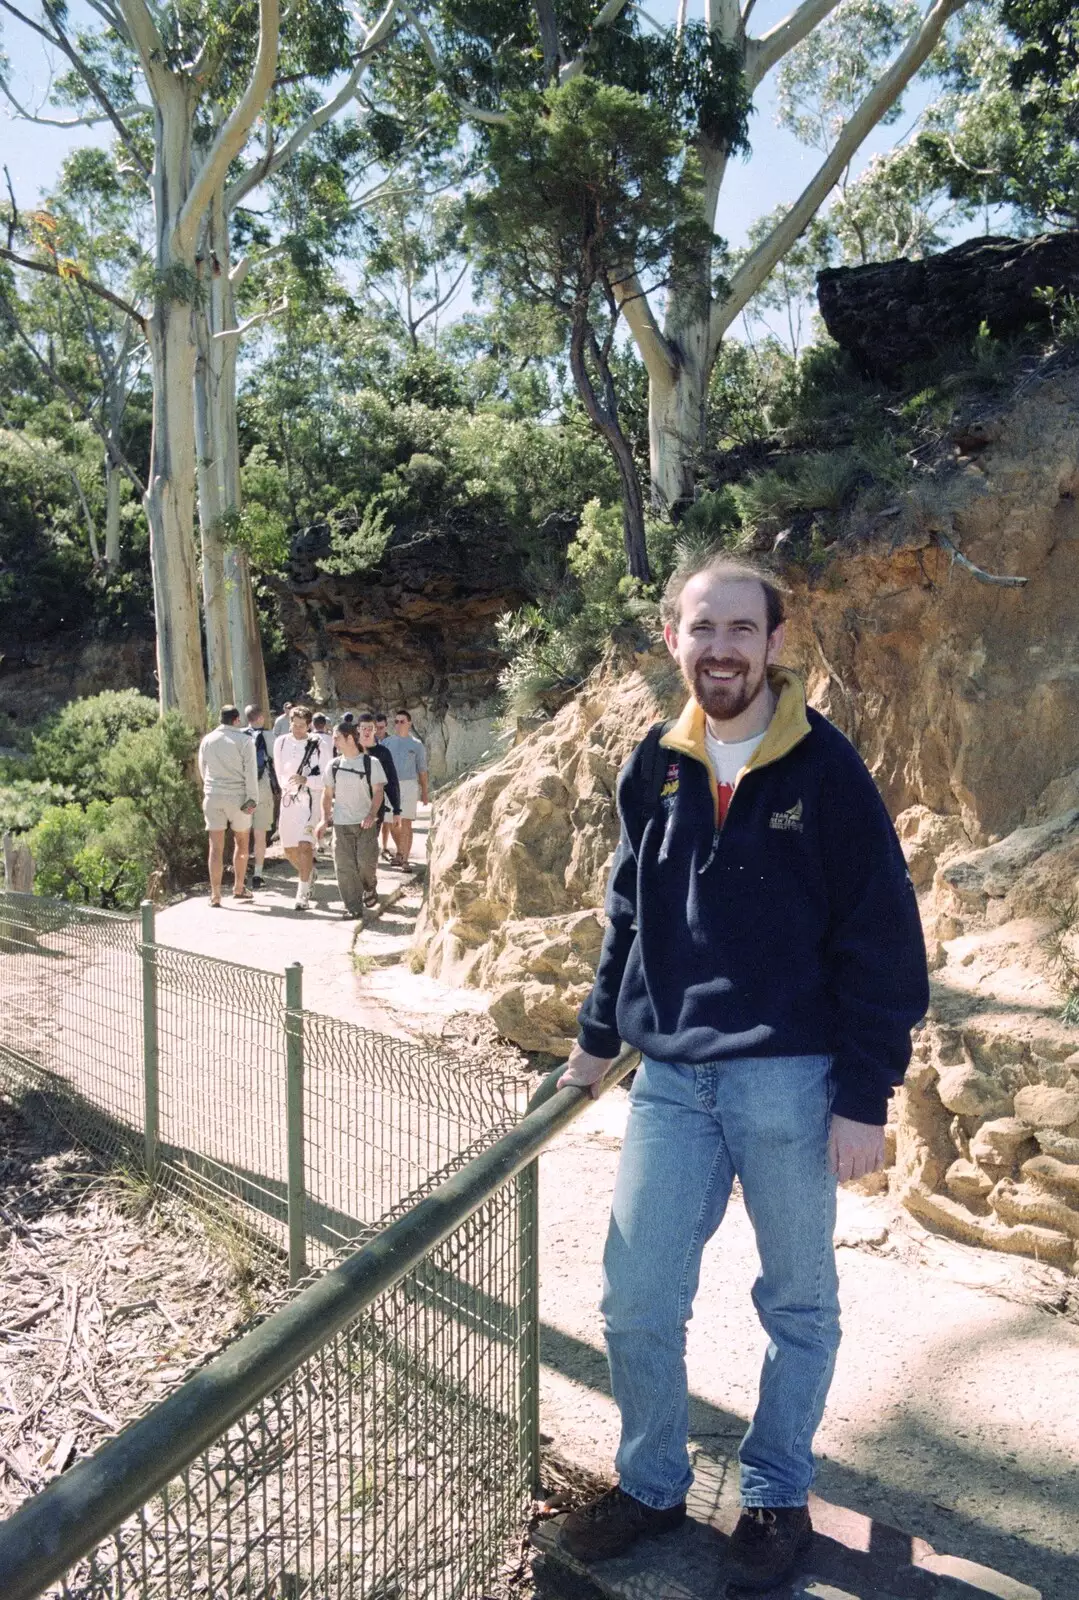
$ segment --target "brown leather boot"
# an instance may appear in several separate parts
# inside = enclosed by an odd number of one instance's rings
[[[634,1498],[615,1486],[593,1501],[570,1514],[560,1529],[560,1543],[569,1553],[584,1562],[608,1559],[621,1554],[640,1539],[675,1531],[686,1519],[686,1506],[684,1501],[670,1508],[655,1510]]]
[[[811,1544],[813,1533],[809,1512],[806,1506],[769,1508],[748,1508],[743,1511],[729,1541],[728,1552],[731,1565],[730,1582],[737,1588],[756,1592],[770,1589],[791,1575]]]

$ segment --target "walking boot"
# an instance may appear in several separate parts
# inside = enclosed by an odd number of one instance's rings
[[[745,1508],[729,1540],[728,1553],[731,1566],[730,1583],[736,1590],[765,1591],[782,1582],[793,1573],[812,1542],[813,1532],[808,1507]]]
[[[598,1498],[570,1514],[560,1529],[560,1543],[571,1555],[584,1562],[608,1559],[621,1554],[640,1539],[672,1532],[683,1524],[686,1517],[686,1505],[684,1501],[672,1507],[659,1510],[649,1507],[618,1488],[614,1487]]]

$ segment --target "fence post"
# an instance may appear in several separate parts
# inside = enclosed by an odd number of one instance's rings
[[[540,1406],[539,1399],[540,1371],[539,1272],[539,1162],[534,1160],[520,1172],[518,1180],[518,1211],[521,1329],[519,1356],[519,1450],[522,1475],[531,1497],[538,1498],[541,1486]]]
[[[147,1174],[152,1182],[157,1179],[159,1132],[159,1054],[155,919],[155,907],[151,900],[141,902],[141,940],[144,1083],[144,1160]]]
[[[290,1284],[296,1284],[307,1271],[306,1254],[304,1149],[304,1058],[302,992],[302,965],[296,962],[285,969],[285,989],[286,1073],[288,1251]]]

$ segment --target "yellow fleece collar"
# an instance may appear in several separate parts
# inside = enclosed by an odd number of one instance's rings
[[[807,718],[804,685],[798,674],[785,667],[769,667],[767,681],[777,697],[776,708],[761,743],[737,776],[735,787],[747,771],[761,767],[782,758],[810,733],[810,726]],[[686,754],[703,763],[706,769],[718,820],[719,802],[717,779],[707,755],[705,740],[706,719],[704,709],[691,697],[673,727],[660,739],[661,746]]]

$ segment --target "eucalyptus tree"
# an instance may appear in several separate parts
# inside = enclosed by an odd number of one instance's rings
[[[597,6],[582,0],[433,0],[407,11],[431,71],[452,103],[486,138],[513,115],[507,95],[530,93],[586,75],[627,88],[664,110],[684,142],[701,232],[674,240],[667,269],[650,294],[629,273],[617,288],[623,314],[649,373],[650,449],[653,496],[659,505],[676,509],[692,492],[692,469],[703,442],[709,376],[726,332],[816,215],[869,133],[892,111],[912,78],[928,60],[963,0],[925,0],[914,27],[897,39],[893,55],[877,62],[864,94],[843,109],[843,119],[809,183],[733,272],[724,275],[714,239],[723,189],[732,158],[744,146],[746,113],[761,82],[850,0],[801,0],[786,18],[758,36],[749,31],[754,0],[703,0],[703,18],[690,17],[688,0],[681,0],[675,29],[646,31],[633,0],[608,0]]]
[[[526,96],[490,134],[489,157],[497,182],[470,204],[471,227],[481,249],[480,268],[522,298],[560,313],[568,327],[570,365],[576,387],[588,417],[612,454],[621,487],[624,543],[630,575],[650,581],[641,487],[632,451],[621,424],[612,358],[626,300],[625,283],[633,280],[642,296],[669,261],[679,234],[702,232],[695,192],[682,159],[681,142],[664,111],[626,90],[579,77],[562,87],[553,85],[538,99]]]

